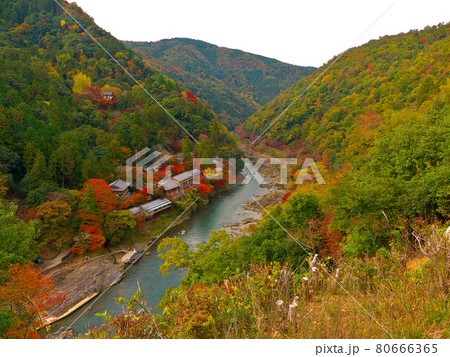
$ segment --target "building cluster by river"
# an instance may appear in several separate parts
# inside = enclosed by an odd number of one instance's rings
[[[157,184],[159,188],[163,191],[164,197],[158,198],[147,202],[141,205],[129,208],[132,213],[142,216],[144,218],[148,218],[152,217],[156,214],[170,208],[172,203],[170,199],[183,195],[185,189],[194,185],[195,183],[195,179],[201,175],[200,171],[196,169],[186,171],[173,176],[162,179]],[[110,183],[109,185],[114,193],[118,196],[124,199],[131,197],[132,183],[119,179]],[[155,170],[155,167],[150,169]]]
[[[159,270],[162,261],[157,256],[157,243],[152,248],[148,250],[149,255],[142,256],[138,264],[131,267],[119,283],[111,287],[98,298],[90,309],[82,308],[52,325],[52,331],[56,331],[63,326],[71,326],[75,333],[83,333],[87,331],[88,327],[101,324],[102,318],[94,315],[98,312],[106,311],[113,316],[121,312],[121,306],[116,304],[115,298],[119,297],[130,298],[139,285],[146,299],[154,309],[170,286],[178,286],[186,271],[169,271],[168,275],[163,277]],[[199,243],[203,244],[208,241],[211,231],[223,229],[225,225],[232,225],[240,221],[253,222],[261,216],[257,212],[246,210],[244,206],[246,202],[253,201],[253,197],[259,197],[270,192],[267,188],[260,187],[256,181],[252,180],[248,185],[238,185],[233,189],[223,193],[219,196],[214,198],[208,205],[202,206],[192,213],[189,219],[168,231],[165,236],[177,236],[179,231],[186,231],[182,237],[193,249]],[[83,270],[71,272],[76,278],[84,276],[89,283],[89,267],[85,267]],[[110,281],[116,277],[116,273],[111,273],[111,279],[102,278]],[[102,259],[95,264],[105,264]],[[229,231],[234,227],[225,227]],[[108,268],[112,269],[119,265],[115,265]],[[94,265],[95,261],[87,264]]]

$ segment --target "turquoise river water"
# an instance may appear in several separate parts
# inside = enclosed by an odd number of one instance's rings
[[[63,326],[71,326],[75,334],[84,333],[88,330],[88,326],[99,326],[103,321],[101,317],[94,316],[98,312],[106,311],[113,316],[122,312],[122,307],[115,303],[114,298],[119,297],[130,298],[137,289],[139,283],[141,289],[150,306],[155,307],[163,297],[166,289],[172,286],[177,287],[187,271],[177,271],[171,270],[167,276],[163,276],[159,271],[162,260],[157,257],[157,243],[149,250],[150,255],[145,255],[134,265],[128,270],[121,281],[106,291],[93,305],[91,309],[86,309],[92,302],[82,307],[66,318],[53,324],[52,332]],[[211,231],[221,229],[226,224],[234,223],[247,218],[258,218],[258,214],[251,211],[244,210],[243,205],[254,197],[267,193],[268,189],[260,187],[254,179],[248,185],[238,185],[229,191],[211,199],[209,204],[201,207],[191,214],[191,218],[167,232],[164,236],[173,236],[184,229],[186,233],[181,237],[192,247],[199,243],[205,243],[209,238]]]

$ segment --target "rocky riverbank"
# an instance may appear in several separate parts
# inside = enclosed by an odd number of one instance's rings
[[[151,224],[147,227],[143,227],[139,235],[128,240],[118,249],[124,249],[119,252],[106,254],[86,260],[82,257],[73,257],[45,271],[46,276],[52,278],[56,290],[66,292],[67,301],[60,305],[59,309],[51,312],[52,319],[56,320],[60,317],[74,311],[103,291],[112,284],[119,282],[124,267],[117,263],[124,251],[135,249],[140,252],[145,251],[150,245],[154,244],[160,233],[167,225],[161,228]],[[267,194],[254,198],[264,207],[279,203],[286,190],[278,182],[279,170],[267,161],[259,171],[263,176],[270,179],[270,184],[264,186],[272,190]],[[253,199],[244,204],[244,209],[255,212],[251,218],[247,218],[235,223],[227,224],[224,227],[229,233],[234,238],[246,233],[251,225],[256,225],[263,211]],[[191,213],[188,213],[178,219],[174,227],[189,219]],[[219,198],[222,192],[217,192]]]
[[[264,212],[264,208],[280,203],[283,197],[288,191],[287,185],[280,184],[280,176],[279,171],[276,166],[270,164],[270,160],[266,160],[264,164],[257,170],[269,183],[259,185],[270,190],[267,194],[262,195],[246,202],[243,207],[245,210],[255,212],[255,217],[246,219],[230,224],[223,225],[224,227],[233,239],[245,234],[250,230],[250,226],[257,224]],[[246,156],[255,162],[258,157],[265,157],[269,159],[269,156],[257,152],[248,146],[240,145],[241,149],[245,152]]]
[[[263,214],[264,208],[280,203],[283,196],[285,195],[287,191],[283,189],[276,189],[254,200],[248,201],[244,206],[245,209]]]
[[[86,298],[91,298],[112,284],[119,282],[122,271],[122,266],[116,264],[116,256],[110,254],[90,260],[88,260],[78,257],[69,262],[62,264],[56,268],[50,270],[45,273],[46,277],[51,278],[56,290],[65,292],[65,296],[66,300],[59,305],[56,310],[51,311],[49,321],[50,322],[57,320],[70,309],[76,305],[81,301],[87,302]],[[117,253],[118,257],[124,253]]]
[[[56,291],[64,292],[66,300],[57,306],[57,308],[49,312],[49,317],[46,319],[45,324],[53,323],[75,311],[82,306],[87,303],[97,295],[112,285],[120,282],[124,267],[119,261],[126,251],[133,250],[140,252],[144,251],[158,239],[159,235],[149,235],[147,242],[136,242],[127,244],[126,248],[109,253],[87,259],[83,256],[74,256],[45,271],[45,277],[51,278]],[[179,218],[173,226],[174,227],[189,219],[190,213],[186,213],[184,216]]]

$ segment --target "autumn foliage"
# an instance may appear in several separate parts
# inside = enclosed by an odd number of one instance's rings
[[[8,272],[0,272],[3,282],[0,288],[0,306],[10,311],[12,315],[9,327],[4,335],[10,338],[40,338],[35,329],[42,324],[49,311],[55,309],[59,304],[65,300],[64,294],[55,292],[51,279],[44,277],[42,272],[34,267],[32,262],[22,266],[18,264],[11,265]]]
[[[136,193],[130,198],[121,202],[113,192],[110,186],[102,179],[89,179],[85,184],[79,196],[81,202],[77,214],[77,218],[79,222],[80,232],[74,239],[75,243],[72,248],[72,252],[82,254],[86,251],[100,249],[108,240],[112,243],[118,242],[135,229],[137,222],[135,215],[125,209],[144,203],[147,199],[147,195],[142,193]]]
[[[91,234],[88,240],[89,246],[89,250],[94,251],[92,250],[96,250],[100,248],[105,244],[106,240],[106,239],[102,233],[100,232],[95,232]]]
[[[118,202],[118,198],[113,192],[110,186],[102,179],[90,179],[85,183],[81,192],[80,191],[80,196],[83,196],[86,192],[87,187],[90,186],[92,187],[94,195],[94,200],[98,209],[103,213],[108,213],[112,211],[117,208]]]
[[[77,218],[79,221],[79,225],[81,232],[75,239],[75,243],[72,248],[72,252],[80,254],[87,250],[95,250],[101,248],[106,241],[103,231],[103,226],[106,215],[116,209],[119,203],[117,196],[113,193],[111,188],[107,185],[105,181],[101,179],[89,179],[85,184],[79,196],[81,201],[80,208],[77,213]]]
[[[292,195],[292,192],[290,191],[285,194],[283,196],[281,200],[282,204],[283,203]]]
[[[211,188],[206,184],[200,184],[199,188],[199,192],[201,195],[206,196],[210,194],[211,192]]]
[[[336,259],[339,257],[341,250],[341,246],[343,239],[343,235],[338,231],[332,228],[331,225],[333,217],[333,212],[329,212],[323,219],[314,219],[309,221],[307,231],[310,235],[310,239],[312,239],[317,246],[320,256],[330,256]]]
[[[128,209],[128,208],[137,206],[146,202],[147,198],[147,194],[139,192],[132,195],[132,197],[123,201],[119,204],[119,209]],[[144,192],[147,190],[143,190],[147,188],[143,187],[142,192]]]
[[[214,182],[214,186],[217,187],[222,187],[224,184],[223,180],[218,180]]]

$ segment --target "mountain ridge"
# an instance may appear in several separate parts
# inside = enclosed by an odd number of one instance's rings
[[[242,50],[218,46],[204,41],[185,38],[173,38],[153,42],[137,41],[122,41],[130,48],[142,55],[150,65],[172,78],[179,81],[202,99],[209,103],[222,121],[231,129],[242,123],[249,116],[283,90],[287,88],[305,75],[312,73],[316,69],[312,67],[303,67],[289,64],[267,57],[246,52]]]
[[[311,75],[302,79],[256,112],[243,125],[243,129],[258,135],[283,113],[264,136],[274,140],[293,145],[301,144],[307,152],[314,153],[318,159],[323,155],[340,165],[352,160],[353,155],[365,153],[370,144],[367,140],[359,140],[357,149],[354,136],[364,130],[364,124],[374,134],[382,123],[387,120],[391,113],[405,109],[424,110],[429,100],[445,82],[449,71],[445,54],[449,41],[449,24],[442,24],[419,30],[414,30],[396,35],[384,36],[377,40],[372,40],[363,45],[346,50],[336,62],[336,55]],[[297,99],[308,87],[308,91],[285,112],[283,111]],[[321,78],[316,77],[327,70]]]

